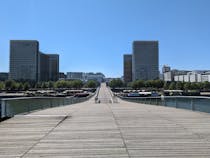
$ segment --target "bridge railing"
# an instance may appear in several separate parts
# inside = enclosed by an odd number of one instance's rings
[[[11,117],[15,116],[13,115],[28,113],[33,111],[38,110],[55,107],[68,105],[77,103],[85,101],[92,97],[95,94],[92,94],[87,97],[80,97],[82,98],[76,97],[31,97],[19,98],[1,99],[0,102],[0,118]]]
[[[206,97],[190,96],[173,96],[155,97],[127,97],[117,96],[124,100],[138,103],[149,104],[154,105],[171,107],[178,108],[186,109],[196,111],[198,111],[210,113],[210,97]]]

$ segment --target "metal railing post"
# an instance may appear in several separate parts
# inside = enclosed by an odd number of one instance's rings
[[[175,107],[178,108],[177,105],[177,98],[175,98]]]
[[[7,101],[4,102],[5,106],[5,117],[7,117]]]
[[[27,108],[29,114],[30,111],[30,103],[26,105],[29,106]]]
[[[195,110],[193,98],[191,98],[191,110],[194,111]]]
[[[6,111],[7,113],[6,106],[6,101],[5,100],[1,100],[1,118],[6,117]]]

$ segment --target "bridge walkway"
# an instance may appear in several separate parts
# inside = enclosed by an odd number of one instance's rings
[[[43,157],[48,158],[107,158],[137,158],[141,157],[152,158],[156,157],[185,158],[210,158],[210,115],[205,113],[191,111],[166,107],[147,105],[127,102],[120,100],[116,103],[110,103],[111,95],[106,86],[102,85],[99,93],[99,98],[106,100],[96,105],[93,98],[86,102],[62,107],[58,107],[35,112],[27,115],[19,115],[0,123],[0,158],[12,158],[16,157],[33,158]]]

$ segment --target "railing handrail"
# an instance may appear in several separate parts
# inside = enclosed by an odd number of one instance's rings
[[[121,95],[117,96],[123,99],[147,99],[145,98],[149,99],[153,99],[166,98],[182,98],[197,99],[210,99],[210,97],[200,96],[165,96],[151,97],[128,97],[120,96]]]
[[[3,101],[16,100],[22,100],[35,99],[55,99],[58,98],[56,99],[61,98],[63,99],[68,97],[19,97],[17,98],[4,98],[0,99]],[[73,99],[73,96],[72,97]]]
[[[88,100],[95,95],[95,91],[94,93],[89,93],[91,94],[85,97],[76,97],[72,96],[68,97],[30,97],[12,98],[4,98],[0,99],[0,118],[9,117],[11,117],[17,114],[24,113],[28,113],[34,110],[38,110],[46,108],[69,105],[76,103],[82,102]],[[17,106],[19,106],[23,105],[22,110],[21,108],[18,110],[14,107],[18,105],[13,104],[13,101],[20,101],[22,104],[21,100],[22,101],[25,103]],[[38,102],[37,106],[30,102],[27,102],[31,100],[29,99],[34,99],[33,101],[37,102],[38,101],[44,101],[44,103],[39,104]],[[12,111],[15,109],[17,111]],[[55,101],[55,105],[54,103]],[[45,102],[46,101],[48,102]]]
[[[188,110],[204,112],[210,113],[210,97],[196,96],[167,96],[149,97],[131,97],[117,96],[124,100],[131,102],[135,102],[138,103],[147,104],[161,106],[171,107],[184,109],[188,109]]]

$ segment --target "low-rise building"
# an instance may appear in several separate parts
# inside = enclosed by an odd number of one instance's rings
[[[162,69],[162,73],[168,72],[172,70],[171,69],[170,66],[166,65],[163,65]]]
[[[174,76],[172,71],[167,71],[169,72],[164,72],[163,75],[164,81],[168,82],[169,81],[170,82],[174,80]]]
[[[208,75],[202,75],[201,78],[202,82],[210,82],[210,75],[206,74]]]
[[[197,82],[197,74],[193,73],[191,74],[189,74],[190,83],[191,82]]]
[[[60,72],[59,73],[59,80],[65,80],[67,77],[68,76],[64,74],[66,73]]]
[[[179,76],[174,76],[174,81],[178,82],[179,80]]]
[[[184,75],[179,75],[178,78],[179,81],[182,82],[184,81]]]
[[[79,80],[83,81],[84,79],[84,73],[82,72],[67,72],[67,79],[70,80]]]
[[[9,73],[7,72],[0,72],[0,81],[4,81],[8,80],[9,76]]]
[[[184,82],[190,82],[190,78],[188,74],[186,75],[184,75]]]
[[[191,71],[189,72],[185,71],[181,71],[181,73],[176,71],[174,78],[174,81],[179,82],[177,81],[184,82],[192,82],[190,83],[197,82],[206,82],[206,81],[210,82],[210,73],[209,71],[205,71],[203,70],[201,71]],[[169,73],[168,71],[167,73]],[[165,81],[167,81],[166,79]],[[184,74],[185,73],[187,74]]]
[[[85,76],[85,81],[94,80],[101,83],[101,82],[105,81],[105,75],[102,73],[97,72],[99,73],[86,73]]]

